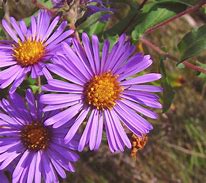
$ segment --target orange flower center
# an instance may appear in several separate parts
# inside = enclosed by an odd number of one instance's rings
[[[14,45],[13,49],[14,53],[13,55],[16,59],[19,64],[23,66],[27,66],[32,65],[38,63],[43,56],[45,52],[45,48],[42,42],[36,41],[35,40],[33,41],[29,39],[27,41],[23,42],[20,41],[17,45]]]
[[[37,151],[42,149],[46,149],[47,148],[50,141],[50,133],[48,129],[44,127],[41,123],[37,122],[34,122],[30,124],[25,126],[22,130],[21,133],[21,138],[22,142],[27,149]]]
[[[87,84],[85,89],[86,99],[87,103],[97,108],[98,109],[110,109],[116,104],[116,100],[120,99],[120,92],[124,91],[123,90],[118,81],[117,80],[117,76],[114,76],[111,72],[107,72],[100,75],[94,76]]]

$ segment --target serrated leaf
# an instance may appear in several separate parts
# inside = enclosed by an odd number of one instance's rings
[[[180,63],[187,59],[192,57],[197,56],[203,51],[206,50],[206,25],[204,25],[199,28],[190,32],[185,35],[178,45],[178,49],[180,53],[180,60],[182,60],[178,63]]]
[[[163,60],[161,60],[160,63],[160,72],[162,75],[161,84],[163,88],[163,113],[167,112],[171,105],[174,98],[175,93],[168,79],[165,68]]]

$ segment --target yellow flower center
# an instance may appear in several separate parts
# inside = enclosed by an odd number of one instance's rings
[[[34,122],[30,124],[25,126],[21,131],[21,138],[22,142],[27,149],[37,151],[42,149],[46,149],[47,148],[50,141],[50,131],[41,124],[42,123],[36,122]]]
[[[98,75],[92,78],[87,84],[85,90],[86,99],[87,103],[98,109],[110,109],[116,104],[116,100],[120,99],[120,92],[124,91],[122,90],[124,89],[120,86],[118,81],[117,80],[117,76],[114,76],[111,72],[107,72],[100,75]]]
[[[29,39],[27,41],[23,42],[20,41],[17,45],[14,45],[13,50],[14,51],[13,55],[16,59],[19,64],[23,66],[27,66],[32,65],[38,63],[43,56],[45,52],[45,48],[42,42],[36,41],[35,40],[33,41]]]

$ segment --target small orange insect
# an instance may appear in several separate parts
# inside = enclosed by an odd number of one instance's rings
[[[141,136],[143,137],[139,137],[134,134],[131,134],[131,139],[130,137],[132,145],[131,153],[131,157],[136,158],[137,152],[142,149],[143,149],[146,144],[148,140],[148,136],[145,134]]]

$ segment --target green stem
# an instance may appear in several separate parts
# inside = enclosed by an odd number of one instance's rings
[[[37,81],[37,85],[39,89],[38,90],[39,95],[40,94],[42,90],[41,89],[41,78],[42,77],[38,76]]]

